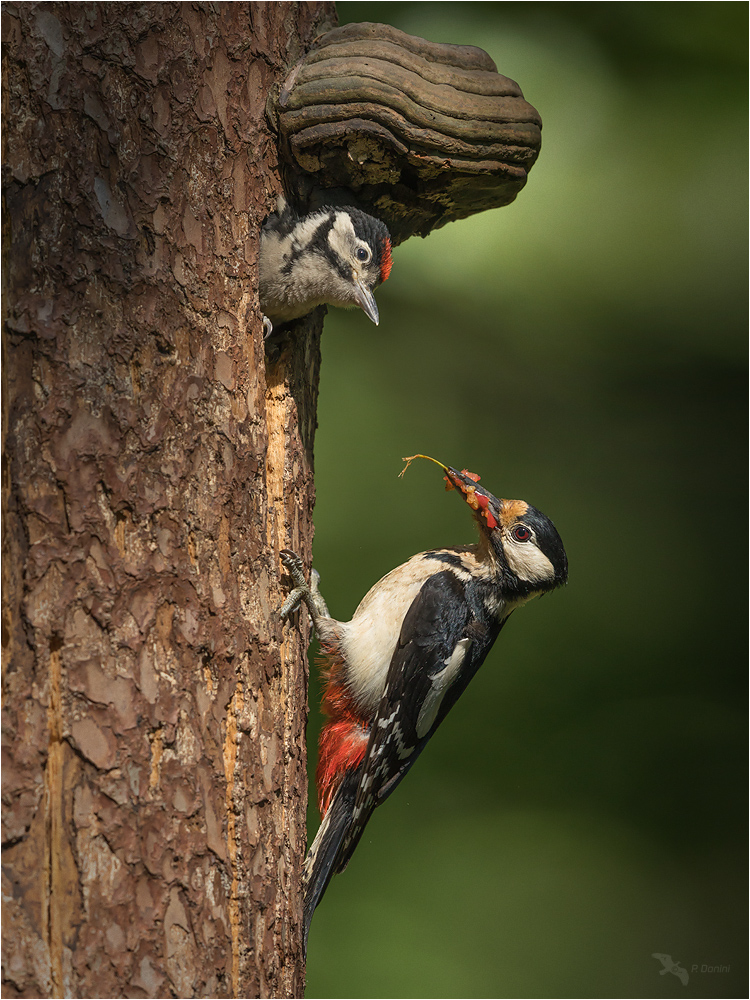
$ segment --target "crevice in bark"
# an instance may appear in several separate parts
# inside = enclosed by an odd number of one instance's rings
[[[279,364],[267,372],[266,409],[268,443],[265,462],[268,510],[267,529],[267,542],[270,552],[277,554],[280,548],[279,539],[284,537],[285,520],[284,511],[284,467],[286,456],[285,428],[287,423],[289,398],[286,373],[283,369],[283,365]]]
[[[50,641],[49,657],[48,752],[45,773],[45,795],[46,813],[45,836],[45,898],[43,910],[46,915],[44,937],[49,951],[52,996],[60,997],[64,996],[63,977],[63,921],[62,904],[64,890],[61,867],[64,833],[62,821],[63,807],[63,763],[64,745],[62,740],[63,728],[61,687],[62,683],[62,640],[56,634]]]
[[[159,727],[148,736],[151,748],[151,766],[149,778],[149,788],[152,792],[158,789],[160,781],[160,768],[163,752],[163,737],[164,731],[163,727]]]
[[[237,714],[242,711],[244,701],[242,684],[239,682],[227,709],[226,722],[226,731],[223,749],[226,783],[226,819],[228,855],[231,872],[231,886],[228,907],[232,947],[232,993],[234,997],[239,997],[240,967],[240,904],[238,892],[239,884],[237,865],[237,848],[234,793],[235,779],[235,770],[239,737],[237,721]]]
[[[282,828],[284,832],[282,847],[285,881],[283,895],[277,896],[277,924],[281,927],[282,947],[284,954],[287,949],[287,924],[280,910],[282,897],[288,897],[290,892],[289,879],[295,869],[292,854],[294,837],[289,832],[294,828],[297,811],[297,801],[294,797],[295,789],[291,786],[289,769],[285,769],[282,790]],[[292,666],[296,652],[284,634],[280,646],[280,658],[284,696],[283,715],[284,720],[283,737],[284,759],[291,759],[295,746],[296,715],[298,707],[295,697],[296,673]],[[292,997],[294,986],[294,970],[287,962],[282,969],[282,981],[285,994]]]

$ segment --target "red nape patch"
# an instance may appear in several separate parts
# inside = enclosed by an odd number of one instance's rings
[[[316,784],[318,796],[318,804],[321,815],[325,816],[335,793],[345,773],[359,765],[364,757],[370,733],[361,724],[350,717],[340,721],[332,722],[325,726],[321,734],[319,744],[319,758],[316,773]]]
[[[385,282],[388,278],[390,274],[392,266],[391,248],[392,249],[390,238],[386,238],[384,242],[381,258],[381,264],[380,268],[381,282]]]

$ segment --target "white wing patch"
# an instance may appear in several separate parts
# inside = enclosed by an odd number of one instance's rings
[[[417,722],[416,731],[420,739],[424,737],[433,725],[443,699],[448,689],[455,679],[471,645],[472,640],[464,637],[457,644],[452,654],[448,659],[444,668],[432,678],[432,685],[422,705]]]

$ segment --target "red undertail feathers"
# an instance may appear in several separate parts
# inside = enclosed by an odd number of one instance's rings
[[[369,737],[369,730],[356,713],[345,685],[340,679],[343,663],[335,641],[322,644],[326,685],[322,706],[324,713],[328,718],[319,738],[319,755],[316,777],[318,804],[321,814],[325,815],[345,774],[358,766],[364,757]]]

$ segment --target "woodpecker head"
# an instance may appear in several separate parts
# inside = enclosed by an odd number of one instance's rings
[[[539,510],[522,500],[499,499],[478,484],[480,477],[465,470],[460,471],[429,459],[444,468],[446,488],[458,490],[472,509],[482,535],[501,567],[506,584],[522,596],[543,593],[566,583],[568,575],[567,556],[561,539],[552,521]]]
[[[325,234],[325,258],[332,272],[331,287],[337,297],[328,300],[332,304],[344,306],[358,305],[375,324],[379,324],[379,313],[372,291],[388,278],[392,265],[390,237],[386,225],[356,208],[331,210],[331,226]]]
[[[280,198],[278,211],[267,219],[262,231],[260,265],[260,298],[262,311],[273,323],[286,322],[304,315],[320,304],[328,304],[343,307],[359,306],[376,325],[379,321],[379,313],[372,291],[388,278],[391,268],[391,240],[386,226],[377,219],[353,207],[326,207],[303,217],[299,216]]]

